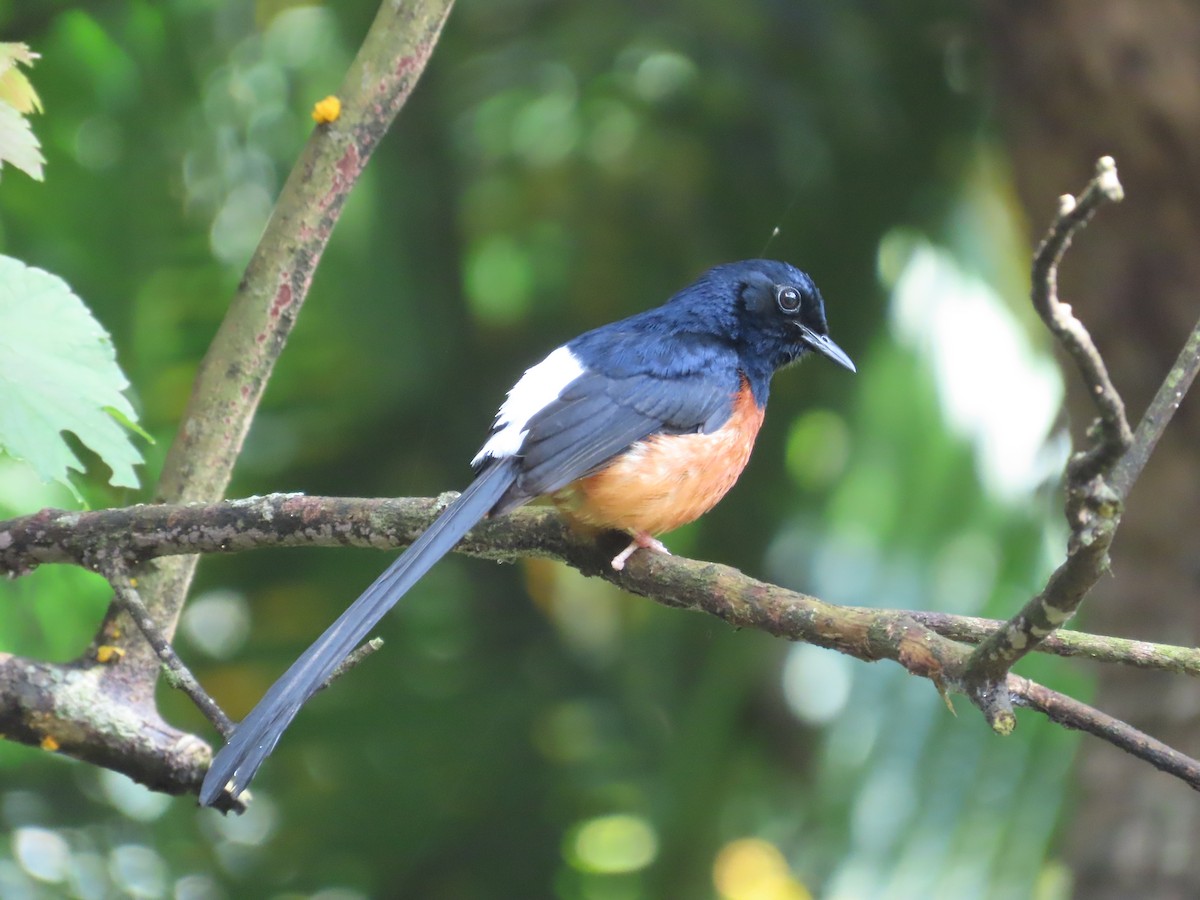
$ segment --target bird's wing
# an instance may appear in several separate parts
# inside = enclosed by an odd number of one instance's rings
[[[597,470],[633,444],[659,433],[683,434],[714,431],[728,420],[739,385],[736,370],[698,371],[666,377],[650,373],[626,373],[616,376],[587,369],[526,422],[526,434],[518,452],[519,468],[512,487],[493,512],[500,513],[516,507],[535,496],[552,493]]]

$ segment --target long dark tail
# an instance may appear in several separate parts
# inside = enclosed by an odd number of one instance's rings
[[[469,530],[492,509],[512,483],[514,468],[512,460],[501,460],[478,477],[396,561],[303,653],[241,722],[211,764],[199,794],[200,805],[210,806],[226,788],[236,798],[247,786],[303,704],[321,687],[331,674],[399,600],[441,557],[448,553]]]

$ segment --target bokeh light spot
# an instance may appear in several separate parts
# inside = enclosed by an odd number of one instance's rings
[[[534,744],[546,758],[561,764],[579,763],[587,759],[595,753],[600,743],[599,729],[596,712],[591,705],[580,701],[558,703],[546,711],[535,724],[533,736]]]
[[[71,853],[67,842],[59,833],[43,828],[25,827],[14,830],[12,841],[13,856],[24,871],[40,881],[55,883],[63,881],[67,877]]]
[[[842,712],[849,697],[853,679],[852,661],[846,656],[813,645],[797,644],[789,649],[781,676],[783,693],[789,709],[806,724],[819,725],[832,721]]]
[[[774,844],[760,838],[743,838],[728,843],[719,853],[713,865],[713,881],[721,900],[807,900],[812,896],[806,887],[793,876],[782,853]]]
[[[559,163],[569,156],[578,144],[580,133],[576,97],[573,90],[556,90],[535,99],[525,105],[520,111],[513,122],[511,138],[514,152],[533,166],[549,166]]]
[[[844,470],[848,459],[850,442],[847,427],[842,417],[828,410],[813,409],[794,420],[788,436],[786,454],[787,471],[800,486],[809,489],[816,489],[832,483]]]
[[[135,782],[127,776],[110,770],[100,770],[100,787],[109,803],[127,817],[136,821],[149,822],[160,818],[170,807],[172,799],[169,795],[152,791],[148,788]]]
[[[273,203],[272,198],[264,186],[257,183],[244,183],[231,191],[226,197],[213,222],[210,233],[210,246],[215,257],[225,264],[244,263],[254,249],[270,215]]]
[[[119,162],[123,154],[124,142],[120,129],[114,118],[106,115],[95,115],[83,121],[75,133],[74,156],[81,166],[94,171],[101,171],[109,168]]]
[[[584,822],[574,830],[568,842],[566,856],[571,865],[580,870],[600,874],[614,874],[634,872],[643,869],[654,861],[658,852],[658,837],[652,826],[641,817],[625,814],[615,814],[593,818]]]
[[[110,855],[109,864],[109,872],[113,882],[123,896],[135,898],[158,898],[165,895],[167,883],[167,868],[163,859],[151,848],[140,845],[129,844],[115,848]]]
[[[216,659],[226,659],[238,652],[245,642],[250,632],[250,613],[244,597],[241,593],[228,590],[212,590],[203,593],[190,602],[184,611],[180,627],[189,642],[209,656]]]
[[[465,286],[468,300],[475,315],[486,324],[495,326],[515,323],[524,316],[530,305],[534,279],[531,260],[517,242],[507,235],[492,235],[477,241],[469,250],[465,265]]]
[[[638,121],[632,111],[623,103],[609,100],[600,100],[589,109],[589,131],[587,150],[590,157],[602,165],[614,165],[624,160],[632,149],[637,135]]]
[[[891,304],[892,327],[898,338],[928,362],[936,378],[941,404],[950,426],[973,442],[983,482],[1000,499],[1012,501],[1025,497],[1041,483],[1060,472],[1065,459],[1046,452],[1046,440],[1061,409],[1064,389],[1061,374],[1052,356],[1033,341],[991,285],[961,266],[949,252],[903,234],[882,239],[879,252],[880,277],[894,282]]]
[[[634,78],[635,88],[644,99],[653,102],[663,100],[681,91],[694,80],[697,74],[697,67],[690,59],[679,53],[671,51],[659,51],[647,55],[637,67]]]

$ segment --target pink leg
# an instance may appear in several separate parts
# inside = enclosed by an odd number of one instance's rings
[[[638,549],[645,549],[670,555],[670,552],[664,544],[645,532],[639,532],[625,549],[612,560],[611,565],[614,570],[622,571],[629,557]]]

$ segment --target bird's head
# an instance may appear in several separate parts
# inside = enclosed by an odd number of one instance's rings
[[[855,367],[848,355],[830,339],[822,296],[812,279],[805,273],[786,262],[756,259],[719,266],[711,271],[736,298],[735,310],[739,325],[738,341],[742,355],[765,364],[772,371],[789,364],[814,351],[855,372]]]

